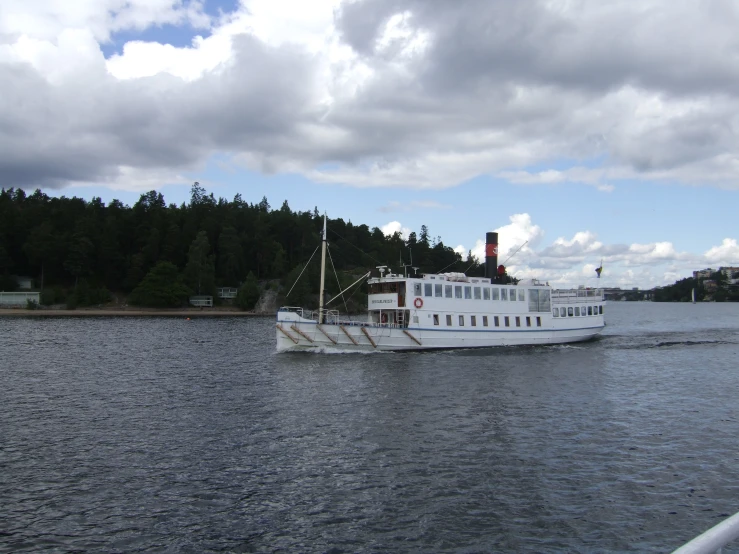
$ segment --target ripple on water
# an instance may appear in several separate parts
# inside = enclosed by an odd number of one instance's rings
[[[710,322],[689,317],[688,306],[632,305],[608,305],[609,324],[601,339],[575,345],[360,356],[274,355],[273,319],[178,320],[174,319],[0,319],[0,371],[3,377],[0,461],[0,545],[14,551],[128,550],[227,551],[569,551],[668,551],[737,510],[739,414],[736,409],[738,329],[722,306]]]

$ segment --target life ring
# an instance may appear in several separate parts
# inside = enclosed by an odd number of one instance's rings
[[[417,297],[414,301],[414,306],[418,309],[422,308],[423,306],[423,299],[419,297]]]

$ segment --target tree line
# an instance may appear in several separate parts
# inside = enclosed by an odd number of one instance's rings
[[[230,201],[215,197],[196,182],[192,185],[189,203],[167,205],[162,194],[154,190],[143,194],[132,207],[115,200],[106,205],[98,196],[91,199],[51,197],[38,190],[28,195],[23,189],[0,189],[0,290],[13,290],[18,285],[13,276],[31,276],[42,293],[42,303],[66,303],[72,305],[105,304],[113,293],[127,295],[129,303],[150,306],[178,306],[194,294],[216,296],[216,287],[239,287],[238,305],[251,309],[265,285],[273,287],[286,302],[302,306],[317,291],[320,258],[315,249],[320,245],[323,220],[317,208],[312,211],[292,212],[286,199],[279,209],[273,210],[265,196],[259,203],[245,202],[239,193]],[[426,225],[405,239],[398,233],[386,237],[381,229],[338,219],[328,219],[328,239],[331,249],[326,291],[332,296],[370,268],[385,264],[398,271],[400,258],[418,268],[418,272],[465,271],[470,275],[482,275],[484,268],[470,253],[466,259],[442,242],[441,237],[432,238]],[[362,291],[352,307],[358,310],[366,293]],[[331,265],[337,270],[338,279],[332,277]],[[301,272],[304,276],[293,286]],[[314,254],[313,262],[305,267]]]

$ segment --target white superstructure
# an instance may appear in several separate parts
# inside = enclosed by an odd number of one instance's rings
[[[465,348],[517,345],[557,344],[587,340],[598,334],[604,327],[604,300],[602,289],[554,290],[547,285],[534,281],[516,284],[496,284],[491,278],[470,277],[458,273],[428,274],[415,278],[392,274],[369,279],[368,314],[366,321],[341,320],[337,311],[323,311],[324,323],[318,324],[319,318],[299,308],[281,308],[277,315],[277,351],[320,348],[337,348],[349,350],[409,350]]]

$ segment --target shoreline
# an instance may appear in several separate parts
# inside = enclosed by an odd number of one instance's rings
[[[23,308],[0,308],[0,317],[186,317],[190,318],[211,317],[266,317],[275,315],[254,312],[216,308],[212,309],[161,309],[97,308],[81,308],[73,310],[63,309],[42,309],[30,310]]]

